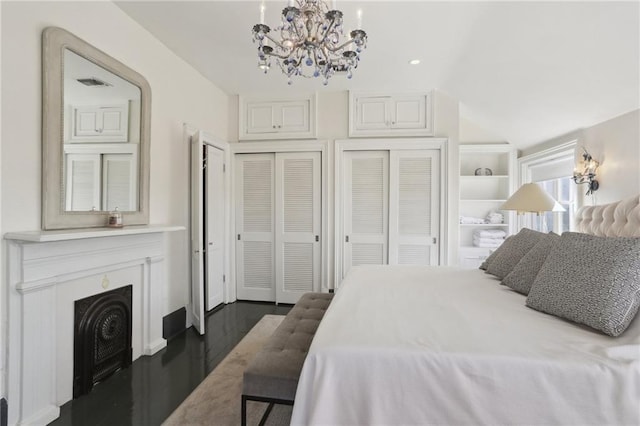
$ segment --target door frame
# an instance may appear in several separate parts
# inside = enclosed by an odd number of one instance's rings
[[[440,228],[438,234],[439,242],[439,264],[446,264],[447,254],[446,248],[450,242],[448,232],[450,219],[447,214],[448,190],[448,159],[447,138],[413,138],[409,139],[384,139],[334,140],[334,163],[333,168],[335,172],[334,183],[335,204],[334,209],[334,255],[333,259],[334,269],[333,284],[337,290],[342,280],[343,266],[343,246],[342,241],[344,237],[344,184],[345,180],[344,171],[344,151],[402,150],[416,150],[427,149],[440,151],[440,216]]]
[[[224,223],[225,227],[224,238],[224,262],[223,260],[225,278],[224,287],[224,303],[230,303],[235,301],[235,286],[231,292],[230,279],[230,259],[232,234],[231,233],[231,207],[232,201],[230,169],[231,157],[230,150],[231,144],[206,132],[199,132],[203,143],[223,151],[224,155],[224,198],[225,207],[224,212]]]
[[[320,152],[321,156],[321,210],[322,214],[321,227],[321,267],[320,288],[313,290],[326,292],[332,287],[330,269],[331,254],[329,250],[333,245],[332,236],[329,232],[329,213],[330,209],[329,188],[333,188],[333,146],[326,141],[304,140],[292,140],[290,141],[278,141],[242,142],[230,144],[230,159],[227,169],[227,175],[231,180],[231,191],[236,191],[237,185],[235,178],[235,154],[297,152]],[[230,301],[236,301],[236,263],[235,250],[230,250],[230,265],[227,285],[229,289]],[[236,224],[235,202],[230,205],[230,230],[235,230],[231,236],[235,236]]]
[[[200,149],[197,151],[202,152],[203,145],[208,145],[223,151],[224,161],[226,168],[224,175],[224,201],[225,205],[224,214],[224,224],[223,267],[225,278],[223,285],[223,299],[224,303],[230,303],[231,300],[229,288],[229,259],[231,231],[230,226],[231,182],[229,178],[228,167],[230,156],[228,143],[206,132],[198,130],[186,123],[184,126],[185,138],[188,143],[191,151],[197,145]],[[194,325],[192,313],[196,308],[205,315],[206,311],[205,299],[201,299],[202,307],[193,306],[193,292],[196,291],[193,276],[193,251],[197,249],[193,244],[193,223],[195,214],[193,207],[193,186],[191,182],[192,176],[189,180],[189,266],[189,301],[187,307],[187,320],[188,324]],[[191,161],[192,153],[189,154],[189,162],[190,176],[194,175],[191,169],[192,159]],[[204,294],[204,280],[196,285],[203,285],[202,289],[196,289]],[[200,332],[204,335],[204,327]]]

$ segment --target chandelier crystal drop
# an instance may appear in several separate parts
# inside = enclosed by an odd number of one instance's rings
[[[258,45],[258,66],[267,74],[273,59],[288,77],[288,84],[292,84],[292,77],[297,76],[308,78],[323,77],[326,86],[330,77],[337,73],[346,73],[347,78],[351,79],[353,69],[357,68],[361,52],[366,48],[367,34],[361,29],[356,29],[349,32],[350,37],[344,40],[343,21],[343,13],[338,10],[331,10],[323,0],[290,0],[289,5],[282,10],[282,23],[273,30],[264,23],[253,25],[253,39]],[[277,38],[274,33],[280,33]]]

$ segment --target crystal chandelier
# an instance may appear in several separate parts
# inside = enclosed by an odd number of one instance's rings
[[[309,78],[322,76],[324,80],[323,84],[327,86],[329,78],[337,72],[345,72],[348,78],[352,78],[352,70],[357,67],[360,53],[366,47],[367,37],[366,32],[361,29],[355,29],[349,32],[350,39],[344,40],[343,23],[343,13],[338,10],[331,10],[323,0],[289,0],[289,4],[282,12],[282,23],[273,31],[279,33],[279,37],[274,37],[270,27],[264,24],[264,7],[261,8],[261,23],[253,26],[253,38],[258,44],[259,67],[267,73],[273,59],[288,77],[288,84],[292,84],[292,76],[299,76]]]

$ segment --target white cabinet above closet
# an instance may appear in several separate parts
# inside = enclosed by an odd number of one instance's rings
[[[432,94],[428,92],[406,94],[358,93],[350,92],[349,105],[349,137],[395,136],[433,136],[433,115]]]
[[[127,104],[120,105],[76,106],[71,106],[72,112],[71,116],[72,121],[69,142],[127,142],[129,126],[128,123],[129,109]]]
[[[305,138],[316,138],[316,98],[314,94],[306,97],[290,98],[248,98],[240,97],[239,106],[239,140],[245,140],[304,139]]]

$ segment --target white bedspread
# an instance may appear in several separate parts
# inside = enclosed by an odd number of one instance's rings
[[[640,319],[636,319],[622,336],[613,338],[525,307],[525,297],[499,284],[498,280],[480,271],[443,267],[369,266],[352,268],[321,322],[304,365],[297,391],[292,420],[292,425],[475,425],[479,424],[522,425],[640,425]]]

